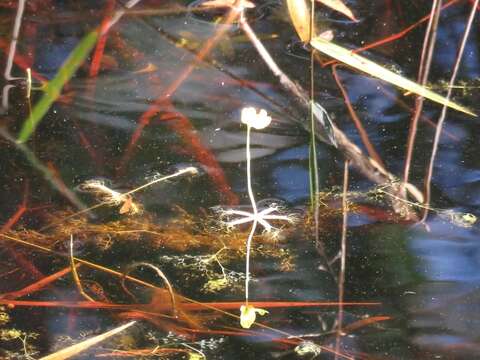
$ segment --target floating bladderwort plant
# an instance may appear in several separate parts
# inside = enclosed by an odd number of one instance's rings
[[[279,214],[279,208],[274,203],[261,211],[258,211],[252,188],[250,141],[251,128],[260,130],[266,128],[271,122],[271,117],[267,114],[266,110],[262,109],[258,112],[254,107],[245,107],[241,113],[241,122],[247,125],[246,144],[247,176],[247,189],[253,212],[242,211],[231,209],[223,210],[221,215],[226,216],[238,215],[239,218],[224,223],[229,227],[233,227],[245,223],[252,222],[252,226],[247,239],[246,248],[246,266],[245,289],[245,304],[240,307],[240,323],[243,328],[249,328],[255,322],[256,314],[264,315],[268,312],[262,309],[258,309],[249,304],[250,261],[251,245],[258,224],[262,225],[265,233],[272,233],[277,229],[270,225],[268,220],[274,220],[285,221],[293,223],[295,219],[293,216]]]

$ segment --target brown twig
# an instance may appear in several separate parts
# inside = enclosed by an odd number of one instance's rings
[[[82,297],[86,299],[88,301],[95,301],[94,299],[87,294],[84,290],[77,272],[73,251],[73,235],[71,235],[70,240],[70,264],[72,275],[73,278],[78,290]]]
[[[128,268],[125,272],[122,278],[122,287],[128,294],[134,298],[133,294],[126,288],[125,281],[126,277],[130,271],[137,267],[141,267],[142,266],[147,267],[154,270],[158,276],[162,279],[165,284],[170,295],[172,312],[173,316],[177,318],[178,316],[178,311],[173,288],[169,280],[166,276],[158,267],[146,262],[139,262],[131,265]]]
[[[387,171],[383,166],[373,159],[364,155],[360,148],[349,140],[348,137],[337,127],[332,123],[330,124],[333,135],[334,141],[338,150],[366,177],[375,183],[391,187],[393,191],[398,192],[399,186],[399,182],[396,176]],[[285,89],[293,94],[300,105],[306,110],[310,110],[311,103],[307,94],[299,85],[295,83],[281,70],[249,25],[245,18],[241,16],[240,21],[240,26],[252,43],[264,61]],[[416,214],[403,202],[391,199],[393,208],[397,213],[401,214],[407,219],[411,220],[416,219]],[[316,136],[321,140],[327,143],[333,143],[326,139],[325,133],[327,129],[316,127]],[[309,128],[303,121],[302,124],[305,128]],[[409,188],[414,186],[410,184]]]
[[[53,282],[67,274],[71,271],[71,267],[69,266],[55,273],[42,278],[42,279],[19,290],[14,291],[6,293],[0,295],[0,299],[16,299],[33,293],[42,290]],[[79,264],[74,265],[79,268],[80,264]]]
[[[432,150],[424,185],[425,203],[424,201],[425,209],[423,212],[421,221],[424,223],[428,215],[428,210],[431,198],[431,182],[433,174],[433,169],[436,156],[438,150],[438,146],[447,112],[447,108],[444,104],[437,123]],[[446,99],[450,99],[454,86],[465,48],[477,10],[479,0],[475,0],[472,6],[462,40],[458,52],[455,63],[449,83],[447,92]]]
[[[418,76],[418,81],[422,86],[426,85],[430,71],[431,63],[436,42],[438,24],[441,8],[441,1],[437,0],[433,0],[430,17],[425,34],[422,50]],[[419,120],[423,109],[424,97],[420,96],[416,96],[415,110],[412,118],[407,141],[407,151],[404,168],[403,181],[406,184],[409,180],[410,169]]]
[[[372,157],[379,164],[383,167],[385,166],[380,156],[370,141],[367,133],[361,121],[355,111],[352,105],[347,92],[341,81],[336,69],[340,64],[332,64],[332,72],[335,80],[343,96],[346,106],[355,125],[365,147],[370,157]]]

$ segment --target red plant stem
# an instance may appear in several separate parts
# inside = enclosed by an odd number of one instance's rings
[[[108,0],[105,6],[105,15],[100,26],[100,36],[97,42],[93,55],[89,71],[89,77],[96,77],[98,74],[100,68],[101,62],[103,56],[106,43],[108,36],[108,29],[110,29],[110,23],[112,19],[112,13],[115,7],[116,0]]]
[[[387,321],[392,319],[392,317],[388,316],[372,316],[374,317],[370,317],[363,319],[359,320],[344,327],[342,331],[350,333],[356,330],[362,328],[369,325],[383,321]]]
[[[99,28],[99,33],[100,35],[95,48],[89,70],[89,77],[93,78],[98,76],[104,51],[108,35],[108,31],[111,27],[112,16],[116,1],[114,0],[108,0],[105,6],[104,12],[105,14]],[[93,161],[98,172],[101,173],[101,169],[103,168],[103,164],[89,138],[82,129],[79,123],[75,121],[75,125],[78,131],[80,142],[87,151],[90,157]],[[87,87],[86,94],[87,98],[94,98],[96,84],[92,83]],[[98,140],[98,127],[94,126],[92,132],[94,137]]]
[[[27,307],[55,307],[85,309],[101,309],[124,310],[134,309],[139,310],[149,310],[152,315],[159,311],[171,311],[171,304],[167,303],[163,304],[155,304],[155,309],[149,304],[117,304],[95,301],[51,301],[29,300],[18,300],[14,299],[0,298],[0,305]],[[279,308],[314,307],[338,307],[339,302],[314,302],[262,301],[251,301],[250,304],[255,307],[262,308]],[[192,303],[183,303],[178,305],[182,310],[189,311],[205,311],[207,305],[211,310],[218,309],[226,310],[231,309],[238,309],[245,301],[236,301],[234,302],[228,302]],[[344,302],[342,306],[377,306],[381,303],[371,302]],[[150,311],[155,310],[156,312]]]
[[[20,290],[15,291],[3,294],[0,295],[0,299],[16,299],[23,296],[28,295],[41,290],[53,282],[67,274],[71,271],[71,267],[69,266],[51,275],[44,277],[40,280]],[[77,268],[80,264],[76,264]]]
[[[102,165],[95,149],[91,142],[83,130],[82,130],[78,121],[74,120],[74,124],[77,129],[80,142],[83,147],[87,152],[94,163],[96,168],[99,172],[102,167]]]
[[[427,82],[436,41],[438,24],[441,10],[441,1],[437,0],[433,0],[430,18],[425,35],[422,49],[419,69],[417,81],[420,85],[425,86]],[[413,155],[414,145],[418,128],[418,124],[423,108],[424,98],[421,96],[417,96],[416,101],[415,110],[412,118],[407,141],[407,152],[404,167],[403,182],[408,184],[411,163]]]
[[[361,121],[358,117],[351,103],[347,92],[343,85],[339,76],[336,70],[338,64],[334,64],[332,67],[332,72],[335,80],[341,92],[348,110],[353,121],[359,133],[363,143],[367,150],[369,155],[380,165],[385,168],[385,166],[381,158],[370,141],[367,133]]]
[[[431,15],[426,15],[416,22],[403,30],[397,33],[391,35],[359,48],[352,50],[352,53],[357,53],[362,52],[369,49],[374,48],[399,39],[403,37],[411,31],[429,19]],[[441,11],[455,4],[461,0],[452,0],[442,6]],[[336,62],[336,60],[332,60],[322,64],[324,67],[332,64]]]
[[[222,27],[221,25],[214,35],[206,41],[205,45],[200,49],[195,58],[183,71],[153,103],[147,111],[142,115],[126,149],[123,156],[120,167],[119,172],[123,172],[124,168],[134,152],[135,146],[141,136],[143,130],[150,122],[152,118],[160,112],[165,100],[169,99],[195,69],[210,52],[228,30],[228,26],[238,18],[239,14],[239,10],[236,6],[228,12]]]
[[[16,211],[1,228],[0,231],[2,233],[4,233],[10,230],[19,220],[27,210],[27,208],[25,202],[22,202]]]
[[[205,166],[205,170],[222,195],[225,202],[231,205],[238,204],[239,200],[237,195],[233,193],[229,185],[222,169],[212,152],[205,148],[200,139],[195,134],[195,128],[192,126],[190,121],[181,113],[176,111],[170,101],[166,101],[167,108],[163,111],[170,111],[161,116],[162,120],[168,120],[167,124],[171,128],[183,139],[185,147],[189,153],[193,154],[195,160],[201,163]]]
[[[469,3],[473,5],[475,0],[469,0]],[[478,8],[476,9],[480,11],[480,7],[478,4],[476,8]]]
[[[160,117],[160,121],[168,121],[168,126],[178,134],[183,141],[187,150],[197,161],[205,166],[205,170],[222,195],[224,202],[229,205],[233,205],[238,204],[239,200],[237,195],[233,193],[224,173],[222,168],[211,151],[203,145],[200,139],[195,133],[195,129],[187,117],[176,110],[169,98],[164,96],[163,101],[160,96],[155,103],[140,117],[138,127],[133,135],[121,161],[118,173],[122,173],[132,155],[133,147],[138,141],[141,135],[140,127],[144,127],[150,124],[151,120],[161,112],[163,113]],[[137,62],[145,62],[144,56],[138,51],[129,47],[120,37],[114,36],[114,46],[132,54]],[[202,59],[208,54],[204,53],[199,53],[196,57]],[[163,93],[166,94],[169,90]]]
[[[9,244],[4,244],[5,247],[10,255],[22,268],[27,270],[31,276],[35,279],[40,279],[45,276],[34,266],[32,262],[27,259],[24,255],[18,252]],[[27,202],[28,186],[25,190],[23,200],[16,211],[0,229],[0,233],[4,233],[7,232],[17,223],[27,210]]]
[[[99,37],[93,55],[89,70],[89,77],[93,78],[97,77],[99,72],[109,31],[111,27],[112,15],[116,1],[114,0],[108,0],[105,6],[104,12],[105,14],[99,28]],[[88,153],[91,159],[93,160],[98,172],[103,167],[101,163],[98,155],[91,143],[88,137],[77,122],[75,122],[76,127],[78,128],[80,141]],[[94,98],[95,94],[96,84],[94,81],[86,90],[87,98]],[[98,140],[98,127],[94,126],[93,136]]]
[[[438,121],[433,143],[432,151],[424,183],[425,205],[421,221],[424,223],[428,216],[431,197],[431,182],[433,175],[433,169],[438,149],[438,145],[440,140],[447,111],[447,106],[443,105]],[[472,7],[458,52],[450,80],[447,92],[446,99],[449,100],[451,96],[463,55],[468,38],[471,30],[472,24],[476,14],[477,8],[479,4],[479,0],[475,0]]]

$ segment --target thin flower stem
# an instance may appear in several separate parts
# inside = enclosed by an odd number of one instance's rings
[[[251,127],[249,124],[247,127],[246,152],[247,168],[247,189],[250,201],[251,201],[252,206],[254,215],[256,216],[258,212],[253,192],[252,188],[251,179],[251,163],[250,142]]]
[[[340,338],[343,334],[342,328],[344,316],[344,311],[343,307],[344,295],[345,273],[346,265],[347,237],[348,215],[348,203],[347,196],[348,192],[349,162],[345,160],[344,167],[343,189],[342,204],[343,219],[342,223],[341,246],[340,268],[338,280],[338,301],[339,305],[337,323],[337,328],[335,352],[335,358],[337,360],[340,349]]]
[[[361,149],[348,138],[345,133],[331,122],[330,126],[338,149],[349,161],[353,165],[365,176],[370,180],[381,185],[387,184],[391,187],[393,191],[398,192],[397,177],[387,170],[380,164],[374,160],[364,155]],[[248,23],[242,15],[239,22],[241,28],[265,63],[284,89],[294,95],[293,100],[296,100],[303,109],[309,111],[311,108],[311,102],[308,95],[303,88],[294,82],[281,70]],[[412,212],[401,203],[396,201],[391,203],[396,212],[402,214],[405,219],[416,219],[416,214]],[[323,127],[315,126],[316,136],[326,142],[331,143],[325,136]],[[301,122],[305,127],[305,122]],[[308,126],[309,131],[311,126]]]
[[[251,126],[247,124],[246,152],[247,168],[247,187],[248,193],[252,206],[254,216],[251,230],[248,237],[246,247],[246,266],[245,289],[245,299],[246,305],[248,305],[249,297],[250,268],[250,261],[251,245],[258,221],[258,212],[252,188],[251,179],[251,163],[250,142]]]
[[[256,228],[257,224],[257,219],[254,219],[251,230],[248,237],[247,241],[246,250],[246,267],[245,288],[245,302],[247,306],[249,302],[249,293],[250,271],[250,261],[251,245]]]

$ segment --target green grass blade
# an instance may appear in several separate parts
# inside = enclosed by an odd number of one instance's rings
[[[433,101],[469,115],[476,116],[472,111],[465,107],[449,100],[446,98],[420,85],[415,82],[405,78],[373,62],[362,56],[356,54],[349,50],[319,37],[312,39],[311,44],[314,48],[327,55],[339,61],[379,79],[390,83],[408,91],[429,99]]]
[[[50,108],[60,95],[64,85],[69,81],[79,67],[87,57],[97,41],[98,33],[96,30],[88,34],[82,39],[71,53],[53,79],[46,85],[43,96],[35,105],[29,117],[25,120],[19,135],[17,141],[22,143],[27,141],[35,130],[38,125]]]

